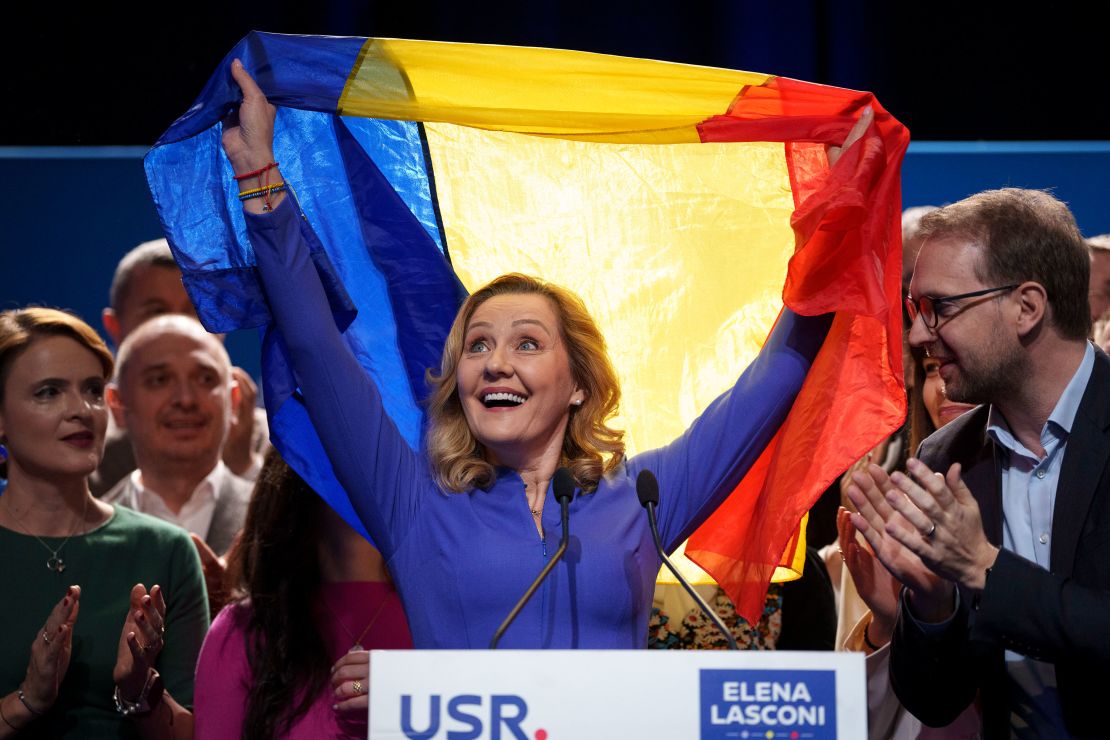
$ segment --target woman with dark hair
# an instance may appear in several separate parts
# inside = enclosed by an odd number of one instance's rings
[[[142,514],[93,499],[87,481],[101,459],[107,416],[103,390],[113,370],[113,357],[95,331],[72,315],[43,307],[0,312],[0,437],[8,486],[0,498],[0,587],[6,604],[0,613],[0,737],[99,738],[188,736],[188,724],[174,724],[192,698],[195,660],[209,622],[204,587],[197,553],[185,531]]]
[[[382,557],[373,546],[342,521],[274,451],[270,452],[259,476],[239,543],[231,554],[228,574],[233,600],[214,621],[198,662],[195,720],[197,738],[258,739],[283,738],[366,737],[368,649],[410,649],[412,643],[399,599],[390,581]]]
[[[666,447],[626,459],[621,434],[608,425],[621,396],[602,335],[580,300],[568,291],[524,275],[505,275],[476,291],[462,304],[447,338],[439,371],[430,375],[429,427],[423,449],[411,450],[386,413],[379,393],[337,330],[301,229],[309,229],[285,190],[273,153],[274,108],[237,60],[231,71],[244,96],[236,121],[224,124],[223,145],[239,182],[249,234],[272,315],[288,353],[311,418],[341,483],[396,579],[417,647],[485,647],[501,622],[550,557],[548,537],[563,530],[550,484],[557,467],[569,468],[581,493],[571,504],[572,548],[504,635],[502,646],[520,648],[643,648],[654,582],[660,563],[634,484],[640,471],[653,472],[660,484],[659,518],[664,545],[675,546],[712,513],[740,481],[785,418],[828,329],[832,316],[802,317],[785,310],[755,363],[679,438]],[[847,139],[859,139],[873,117],[866,112]]]
[[[913,357],[914,387],[917,391],[912,394],[909,413],[910,425],[910,437],[909,448],[910,454],[914,454],[924,439],[937,430],[964,413],[972,409],[975,405],[949,400],[946,395],[944,383],[939,374],[939,361],[926,355],[922,348],[910,348]]]

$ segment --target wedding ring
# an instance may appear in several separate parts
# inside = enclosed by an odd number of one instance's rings
[[[361,681],[355,680],[352,685],[353,691],[356,696],[360,695],[363,691],[363,687]]]
[[[42,638],[46,644],[50,645],[51,641],[50,639],[49,639],[47,631],[44,630],[42,633]]]
[[[926,539],[932,539],[935,534],[936,530],[936,526],[935,522],[931,522],[931,525],[929,530],[922,535]]]

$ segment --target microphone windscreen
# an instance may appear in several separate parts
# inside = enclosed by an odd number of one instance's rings
[[[573,500],[575,489],[575,480],[572,473],[565,467],[560,467],[554,472],[553,483],[554,494],[557,501],[561,501],[565,499],[568,501]]]
[[[636,485],[637,495],[642,506],[646,507],[649,502],[658,506],[659,498],[659,488],[657,479],[650,470],[645,469],[640,471],[637,477]]]

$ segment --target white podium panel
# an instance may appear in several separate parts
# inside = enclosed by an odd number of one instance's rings
[[[372,651],[371,662],[369,725],[371,739],[524,740],[580,740],[625,738],[671,740],[832,740],[865,740],[867,723],[864,659],[862,653],[743,651]]]

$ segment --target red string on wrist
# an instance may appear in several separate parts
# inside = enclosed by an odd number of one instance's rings
[[[234,180],[238,182],[253,177],[259,177],[270,170],[278,166],[277,162],[272,162],[259,169],[239,175],[234,176]]]

